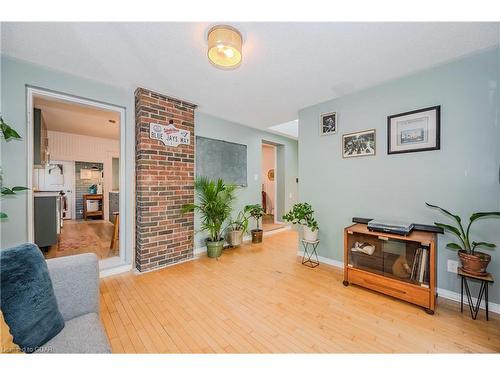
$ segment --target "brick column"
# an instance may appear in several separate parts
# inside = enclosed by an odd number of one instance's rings
[[[136,267],[141,272],[179,262],[193,257],[194,219],[193,214],[181,214],[180,210],[183,204],[194,202],[194,141],[194,111],[196,106],[190,103],[162,95],[139,87],[135,93],[136,136]],[[191,145],[166,146],[161,141],[149,138],[149,123],[168,125],[172,119],[176,128],[189,131],[191,135]]]

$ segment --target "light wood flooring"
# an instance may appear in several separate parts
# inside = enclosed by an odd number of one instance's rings
[[[341,269],[322,264],[314,270],[303,266],[297,256],[297,236],[295,232],[285,231],[265,238],[262,244],[249,244],[227,251],[217,260],[204,257],[163,269],[139,275],[128,273],[101,279],[101,316],[114,352],[187,353],[323,353],[352,352],[370,353],[415,352],[500,352],[500,315],[490,313],[490,321],[486,323],[483,310],[476,321],[471,320],[468,310],[462,314],[457,303],[439,298],[435,316],[427,315],[422,308],[355,286],[343,287]]]
[[[117,255],[117,251],[110,251],[110,245],[113,232],[113,224],[105,220],[65,220],[59,236],[58,243],[50,247],[45,256],[47,259],[64,256],[80,254],[88,252],[93,252],[101,259]]]
[[[285,224],[275,223],[274,220],[274,216],[272,215],[267,214],[262,217],[262,228],[264,232],[272,231],[273,230],[280,229],[285,227]]]

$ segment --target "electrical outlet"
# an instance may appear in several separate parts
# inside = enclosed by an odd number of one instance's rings
[[[454,260],[448,259],[447,264],[447,268],[448,272],[455,273],[459,272],[457,271],[458,265],[458,261]]]

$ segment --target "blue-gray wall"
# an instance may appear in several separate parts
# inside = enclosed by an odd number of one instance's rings
[[[284,210],[289,209],[297,200],[297,184],[295,180],[298,175],[298,144],[296,140],[284,137],[225,120],[199,112],[195,112],[195,133],[200,136],[238,143],[247,145],[247,172],[248,186],[240,189],[238,193],[238,200],[235,209],[235,213],[248,204],[261,203],[262,179],[262,142],[265,141],[279,145],[278,158],[284,162],[278,165],[284,165],[283,176],[278,183],[277,188],[284,201]],[[195,240],[195,248],[204,246],[203,241],[207,234],[197,233]],[[199,229],[199,218],[195,216],[195,229]],[[256,226],[252,220],[251,227]],[[278,171],[279,176],[282,173]]]
[[[121,128],[125,133],[125,147],[120,150],[128,167],[125,174],[126,185],[121,189],[130,208],[130,215],[125,215],[124,221],[128,228],[134,228],[133,204],[134,200],[135,127],[134,100],[133,90],[127,90],[108,85],[9,57],[1,54],[0,86],[1,94],[1,110],[3,119],[15,128],[25,139],[27,126],[26,117],[26,85],[33,86],[108,103],[125,108],[125,124],[121,124]],[[2,199],[1,203],[2,211],[8,212],[9,218],[0,222],[1,230],[0,247],[4,248],[24,242],[28,240],[27,214],[27,197],[24,193],[18,196]],[[1,152],[1,164],[3,171],[3,181],[5,185],[10,186],[18,185],[27,186],[27,145],[24,139],[19,141],[0,142]],[[123,238],[127,247],[133,246],[133,232],[128,230]]]
[[[310,202],[315,208],[320,227],[320,255],[343,262],[343,228],[350,225],[352,216],[407,219],[415,222],[432,224],[436,220],[448,220],[437,212],[425,207],[425,201],[450,209],[466,218],[474,211],[500,210],[499,163],[500,159],[499,98],[500,80],[499,49],[495,49],[390,82],[350,95],[306,108],[299,112],[299,200]],[[393,155],[387,155],[387,116],[434,105],[441,105],[441,150]],[[376,156],[342,159],[341,134],[376,128]],[[447,272],[447,259],[457,259],[456,252],[445,249],[445,244],[454,238],[448,235],[440,235],[438,257],[438,287],[459,292],[459,279],[455,274]],[[500,246],[500,220],[476,222],[472,233],[474,238],[495,243]],[[338,112],[338,134],[319,137],[319,117],[322,112]],[[490,271],[500,278],[500,249],[492,253]],[[500,302],[500,283],[496,283],[490,293],[490,300]]]

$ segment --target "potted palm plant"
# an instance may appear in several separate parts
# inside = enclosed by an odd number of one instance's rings
[[[303,238],[305,241],[314,242],[317,240],[319,227],[317,222],[314,217],[314,211],[309,203],[296,203],[288,213],[283,216],[284,220],[293,224],[297,224],[302,225],[303,231]]]
[[[263,231],[264,230],[260,229],[259,224],[260,220],[264,214],[264,210],[260,204],[255,204],[253,205],[247,205],[244,210],[248,210],[250,216],[255,219],[256,223],[256,229],[252,229],[251,231],[252,239],[252,243],[262,243]]]
[[[491,243],[471,241],[470,235],[470,231],[472,223],[481,218],[495,216],[500,218],[500,212],[482,212],[474,213],[470,216],[468,225],[465,231],[460,216],[454,214],[438,206],[426,203],[427,206],[438,209],[443,213],[453,218],[458,225],[458,227],[452,225],[436,222],[435,225],[456,235],[459,239],[461,243],[448,243],[446,247],[453,250],[457,250],[464,271],[474,275],[482,276],[486,274],[486,269],[491,259],[491,255],[475,250],[479,247],[492,250],[497,246]]]
[[[223,229],[224,222],[229,218],[232,210],[232,205],[235,199],[235,191],[237,187],[234,185],[227,184],[221,179],[214,181],[204,177],[198,177],[195,182],[195,189],[197,194],[198,202],[184,205],[182,210],[184,213],[196,211],[201,215],[201,225],[200,230],[207,232],[210,236],[206,239],[207,251],[207,255],[212,258],[218,258],[221,254],[224,246]]]
[[[246,206],[243,210],[238,213],[236,219],[230,221],[227,232],[228,243],[234,247],[241,245],[243,237],[243,235],[247,232],[249,223],[250,212],[249,206]]]

